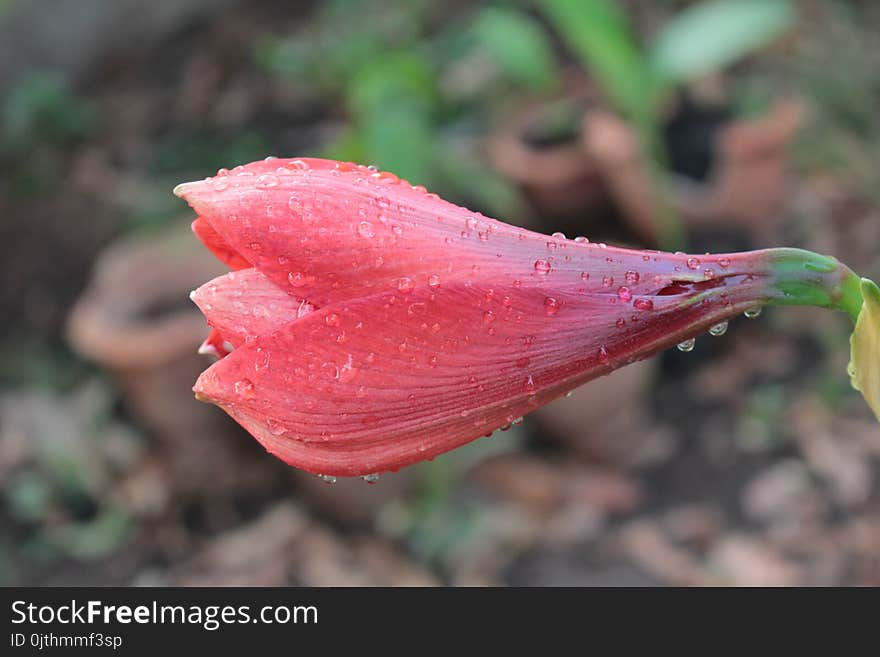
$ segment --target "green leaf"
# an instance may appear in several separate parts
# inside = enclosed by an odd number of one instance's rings
[[[668,82],[687,81],[721,69],[753,50],[769,42],[787,29],[793,21],[794,11],[788,0],[710,0],[692,6],[667,23],[657,36],[649,49],[649,58],[656,71]]]
[[[481,11],[473,23],[473,34],[479,46],[489,54],[504,73],[515,81],[537,90],[546,90],[554,88],[558,83],[558,77],[554,64],[552,51],[545,33],[537,23],[525,13],[510,9],[491,7]]]
[[[852,385],[855,389],[860,391],[879,420],[880,418],[880,288],[871,280],[864,278],[860,280],[863,305],[857,319],[854,331],[851,337],[851,360],[848,368]]]
[[[544,10],[566,43],[581,59],[584,64],[595,77],[611,101],[621,113],[631,120],[644,125],[646,116],[652,115],[657,88],[653,73],[632,34],[625,17],[614,3],[608,0],[541,0]]]

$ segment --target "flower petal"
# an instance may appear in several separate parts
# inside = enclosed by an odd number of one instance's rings
[[[194,233],[211,252],[222,262],[234,270],[249,268],[253,266],[237,252],[213,229],[209,223],[200,217],[192,222],[191,227]]]
[[[394,469],[432,457],[491,432],[586,381],[669,346],[753,305],[755,292],[746,284],[705,292],[686,292],[655,298],[652,310],[638,311],[608,295],[585,294],[575,290],[556,290],[552,297],[540,289],[519,287],[489,288],[457,283],[434,290],[423,286],[408,293],[385,293],[324,307],[244,345],[205,371],[194,386],[198,397],[221,405],[271,451],[290,464],[319,474],[354,475]]]
[[[637,295],[655,292],[674,281],[698,281],[750,271],[761,258],[741,258],[732,264],[729,258],[650,253],[613,248],[538,234],[490,219],[450,203],[387,174],[350,164],[311,159],[262,161],[237,168],[224,176],[181,185],[176,189],[229,246],[278,285],[321,307],[336,300],[419,286],[437,287],[456,282],[516,284],[527,287],[577,286],[589,291]]]
[[[313,308],[308,302],[291,296],[270,281],[256,269],[250,268],[231,272],[206,283],[192,293],[191,298],[205,316],[210,326],[222,336],[222,340],[228,341],[236,348],[260,335],[268,335],[280,327],[310,312]]]

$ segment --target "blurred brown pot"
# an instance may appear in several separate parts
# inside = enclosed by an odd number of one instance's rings
[[[599,170],[591,155],[583,149],[578,135],[580,128],[575,118],[573,134],[545,137],[537,135],[542,129],[541,124],[546,122],[550,106],[531,104],[513,115],[487,142],[487,151],[492,167],[521,188],[540,217],[568,217],[597,206],[607,199]]]
[[[172,470],[175,487],[197,492],[227,490],[244,482],[255,486],[265,474],[248,453],[245,434],[218,409],[195,401],[191,386],[208,363],[196,351],[207,333],[206,322],[187,296],[192,289],[225,271],[222,265],[192,237],[185,222],[175,228],[154,236],[122,239],[108,247],[98,258],[91,283],[76,302],[68,321],[68,337],[77,351],[107,369],[115,377],[129,412],[159,440]]]
[[[720,127],[715,139],[714,156],[707,181],[702,183],[681,177],[673,177],[666,187],[667,198],[689,228],[705,228],[722,223],[727,227],[735,226],[754,236],[757,242],[763,241],[776,225],[786,194],[787,155],[789,146],[804,118],[804,107],[798,100],[780,100],[761,116],[746,120],[734,120]],[[595,110],[584,117],[583,147],[592,157],[608,185],[609,192],[631,226],[646,243],[656,243],[656,188],[640,155],[637,139],[629,125],[611,113]]]

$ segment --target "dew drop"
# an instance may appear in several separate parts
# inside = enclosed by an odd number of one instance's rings
[[[256,180],[256,186],[260,188],[269,188],[274,187],[278,185],[278,178],[273,174],[265,174],[260,176]]]
[[[374,484],[379,481],[380,477],[380,473],[370,473],[372,474],[363,475],[362,479],[369,484]]]
[[[327,484],[335,484],[337,481],[337,477],[332,475],[327,475],[319,474],[317,477]]]
[[[573,392],[574,391],[568,390],[564,395],[565,398],[569,398],[572,396]]]
[[[651,299],[637,298],[633,303],[633,307],[641,311],[648,311],[653,309],[653,302]]]
[[[341,321],[340,316],[336,313],[330,313],[325,316],[324,321],[327,326],[336,327],[340,325]]]
[[[367,221],[363,221],[358,224],[357,229],[358,235],[364,238],[370,238],[374,237],[375,233],[374,229],[371,223]]]
[[[743,313],[745,317],[750,319],[754,319],[760,316],[762,309],[759,307],[756,307],[748,309]]]
[[[604,287],[610,287],[614,284],[614,280],[613,276],[603,276],[602,283]]]
[[[380,172],[382,171],[372,174],[372,177],[377,180],[380,184],[384,184],[386,185],[398,183],[401,180],[394,173],[388,172]]]
[[[603,344],[599,349],[597,353],[597,358],[600,364],[604,364],[608,363],[610,359],[609,355],[605,346]]]
[[[626,302],[630,301],[632,297],[632,293],[631,293],[630,289],[622,285],[618,290],[618,297],[621,301]]]
[[[687,259],[686,263],[688,268],[692,270],[697,270],[700,266],[700,261],[696,258],[692,257]]]
[[[625,280],[628,285],[634,285],[638,283],[640,279],[639,273],[633,270],[628,270],[625,274]]]
[[[718,264],[721,268],[725,268],[729,267],[730,263],[729,259],[725,257],[718,259]]]
[[[288,272],[288,281],[291,286],[297,288],[307,286],[314,282],[314,276],[309,276],[301,272]]]
[[[695,346],[695,338],[691,338],[677,344],[677,350],[684,352],[689,352],[693,350]]]
[[[725,334],[728,328],[728,322],[725,321],[710,327],[709,331],[710,335],[717,337]]]
[[[398,281],[397,287],[400,292],[405,294],[411,292],[414,287],[414,283],[411,278],[405,277],[401,277]]]
[[[551,236],[555,238],[564,240],[567,239],[564,233],[560,232],[553,232]]]
[[[520,416],[510,421],[511,426],[516,426],[522,424],[524,420],[524,418]]]
[[[574,241],[578,243],[589,243],[589,242],[588,238],[582,236],[574,237]]]
[[[540,274],[544,275],[548,274],[551,270],[551,264],[546,260],[540,259],[535,261],[534,266],[535,271]]]
[[[556,298],[552,297],[546,297],[544,301],[544,305],[545,311],[548,316],[552,316],[556,314],[559,310],[561,304]]]
[[[234,382],[234,390],[237,395],[246,398],[254,397],[254,384],[248,379],[242,379]]]
[[[483,323],[488,325],[495,321],[496,317],[495,312],[491,310],[487,310],[483,315]]]

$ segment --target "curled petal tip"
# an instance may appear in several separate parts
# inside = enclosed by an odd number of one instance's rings
[[[188,193],[199,183],[195,182],[184,182],[186,183],[181,183],[174,187],[172,191],[175,196],[186,199]]]

